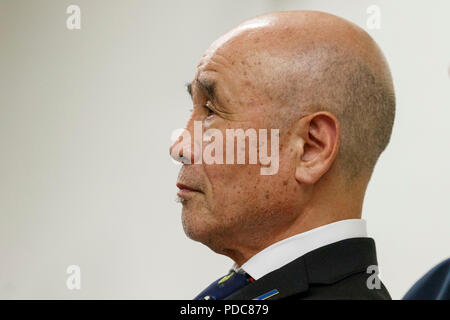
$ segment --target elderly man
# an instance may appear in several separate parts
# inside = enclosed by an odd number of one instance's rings
[[[182,221],[185,232],[191,239],[201,242],[217,253],[230,257],[235,263],[229,274],[211,284],[195,299],[390,299],[389,293],[377,277],[377,263],[374,240],[367,237],[365,221],[360,218],[366,188],[378,158],[389,142],[395,113],[395,95],[388,65],[378,46],[365,31],[343,19],[326,13],[307,11],[269,13],[244,22],[215,41],[202,57],[193,80],[188,86],[193,102],[193,111],[183,135],[171,147],[171,156],[183,163],[177,184],[182,205]],[[279,135],[270,135],[266,144],[259,143],[256,156],[246,152],[244,162],[232,163],[217,160],[226,159],[231,151],[238,153],[250,144],[250,134],[246,135],[245,146],[232,144],[233,148],[225,148],[231,141],[220,141],[219,134],[223,136],[231,129],[247,132],[252,129],[279,130]],[[277,170],[264,175],[261,170],[269,165],[258,156],[270,144],[270,154],[276,154]],[[205,161],[201,151],[214,156],[215,161]],[[207,131],[214,133],[214,139],[205,137]],[[215,142],[214,152],[205,150]]]

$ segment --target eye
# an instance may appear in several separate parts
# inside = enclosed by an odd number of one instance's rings
[[[207,116],[208,118],[213,116],[215,113],[212,109],[211,102],[209,101],[208,100],[204,107],[206,108],[207,112]]]

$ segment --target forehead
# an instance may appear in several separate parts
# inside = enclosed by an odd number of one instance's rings
[[[254,53],[256,48],[254,47],[255,43],[254,38],[258,36],[258,33],[271,24],[271,20],[268,18],[256,18],[240,25],[220,37],[215,41],[211,45],[204,53],[197,67],[196,78],[203,76],[203,77],[214,76],[213,72],[218,72],[225,71],[224,68],[231,68],[236,66],[236,63],[243,59],[250,54]]]
[[[206,58],[213,56],[216,52],[223,51],[227,49],[237,49],[237,47],[241,45],[253,35],[256,35],[268,27],[273,23],[272,19],[267,18],[256,18],[239,25],[223,35],[213,42],[209,48],[208,48],[202,58]]]

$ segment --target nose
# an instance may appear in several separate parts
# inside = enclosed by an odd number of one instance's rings
[[[194,156],[196,151],[198,153],[199,148],[194,148],[195,141],[192,141],[189,131],[185,129],[172,144],[169,150],[171,157],[175,160],[184,164],[190,164],[195,163],[198,157]]]

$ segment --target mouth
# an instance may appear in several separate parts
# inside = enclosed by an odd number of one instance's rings
[[[180,197],[185,198],[195,193],[202,193],[202,191],[193,187],[187,185],[179,182],[176,185],[179,189],[178,193],[176,194]]]

